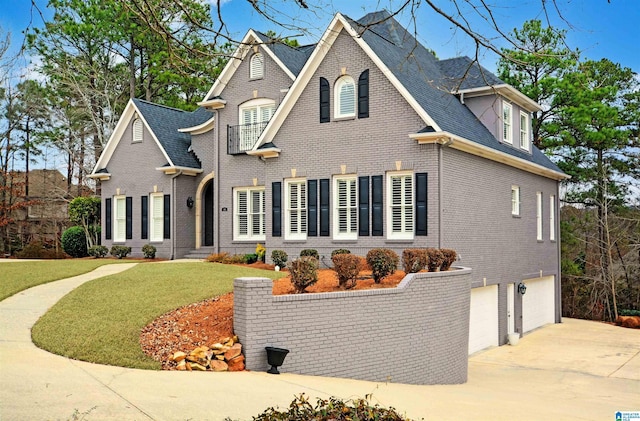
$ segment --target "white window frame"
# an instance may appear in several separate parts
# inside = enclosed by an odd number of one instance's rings
[[[234,240],[243,241],[266,241],[265,215],[266,213],[265,196],[265,189],[263,185],[259,187],[248,187],[234,188]],[[241,196],[244,194],[246,198],[246,205],[243,211],[241,204]],[[246,227],[244,230],[242,224],[242,219],[246,219]],[[255,192],[259,194],[256,204]]]
[[[126,196],[114,196],[113,201],[113,242],[126,242]]]
[[[550,195],[549,210],[550,236],[550,240],[555,242],[556,238],[556,227],[555,223],[556,205],[556,196],[554,195]]]
[[[260,79],[264,77],[264,55],[260,52],[256,52],[251,56],[250,63],[250,79]]]
[[[529,151],[530,135],[530,123],[529,114],[525,113],[524,111],[520,111],[520,148]]]
[[[387,238],[395,240],[411,240],[414,238],[415,226],[415,179],[413,171],[401,171],[397,172],[387,172]],[[400,196],[400,203],[394,203],[394,194],[393,190],[394,184],[394,179],[401,179]],[[394,230],[394,208],[400,208],[400,220],[401,230]],[[406,180],[410,180],[410,188],[409,197],[407,197]]]
[[[542,192],[536,192],[536,224],[537,238],[538,242],[543,240],[543,234],[542,211]]]
[[[244,102],[239,108],[238,119],[240,127],[240,150],[243,151],[251,150],[261,134],[261,130],[254,124],[264,123],[268,122],[275,112],[276,106],[275,101],[267,98],[260,98]],[[251,112],[251,116],[248,118],[247,112]]]
[[[133,120],[132,125],[132,143],[141,143],[143,140],[143,123],[141,119],[137,117]]]
[[[502,109],[502,116],[503,130],[502,137],[504,142],[511,144],[513,143],[512,135],[513,127],[513,118],[512,105],[509,103],[503,100]]]
[[[285,180],[285,240],[307,240],[308,225],[307,214],[308,207],[307,200],[307,180],[303,178]],[[292,190],[295,185],[296,193],[298,198],[296,206],[292,206]]]
[[[341,240],[353,240],[357,239],[358,233],[358,198],[357,177],[354,175],[340,175],[333,178],[333,197],[334,201],[333,222],[333,238]],[[343,188],[345,189],[345,197],[340,197]],[[344,223],[340,220],[343,219]]]
[[[511,190],[511,203],[512,207],[511,210],[511,214],[514,216],[519,216],[520,214],[520,190],[519,186],[515,185],[512,185]]]
[[[149,240],[151,242],[162,242],[164,239],[164,193],[151,193],[149,199]]]
[[[335,82],[334,89],[334,108],[335,118],[353,118],[356,116],[357,102],[357,90],[355,80],[350,76],[344,75]],[[342,109],[343,101],[348,99],[346,98],[347,93],[352,97],[352,109],[343,111]],[[350,85],[352,88],[352,93],[347,92],[343,92],[343,88]]]

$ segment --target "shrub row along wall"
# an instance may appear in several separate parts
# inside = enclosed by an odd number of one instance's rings
[[[285,348],[290,350],[281,369],[283,372],[411,384],[459,384],[467,381],[471,268],[457,268],[446,272],[409,274],[396,288],[338,292],[272,296],[272,280],[265,278],[237,278],[234,282],[234,329],[244,347],[246,365],[249,370],[262,371],[268,369],[265,347],[270,346]]]

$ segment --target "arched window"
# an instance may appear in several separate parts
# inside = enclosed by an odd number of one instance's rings
[[[264,77],[264,58],[262,54],[258,52],[254,54],[251,58],[250,63],[250,79],[258,79]]]
[[[355,117],[356,92],[355,83],[352,77],[348,76],[341,76],[336,82],[334,87],[335,107],[335,118],[351,117]]]
[[[137,143],[142,142],[143,138],[143,126],[142,122],[139,118],[135,118],[132,125],[132,143]]]

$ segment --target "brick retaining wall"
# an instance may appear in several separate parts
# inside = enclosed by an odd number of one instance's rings
[[[369,290],[272,296],[272,280],[265,278],[238,278],[234,280],[234,330],[242,343],[248,369],[258,371],[268,370],[265,346],[281,347],[291,350],[280,370],[284,372],[410,384],[459,384],[467,381],[471,268],[458,268],[451,271],[408,275],[396,288]]]

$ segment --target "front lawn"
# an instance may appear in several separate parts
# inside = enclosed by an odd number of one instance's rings
[[[71,292],[49,310],[32,329],[33,342],[39,347],[54,353],[75,359],[104,364],[143,369],[160,369],[161,365],[143,353],[139,343],[140,330],[160,315],[182,306],[232,291],[233,279],[239,277],[255,276],[276,279],[287,274],[244,267],[203,262],[193,263],[156,263],[139,265],[123,273],[90,281]]]
[[[60,260],[34,261],[4,262],[0,262],[0,301],[23,290],[42,284],[83,274],[91,271],[102,265],[125,262],[120,260],[106,259],[62,259]]]

